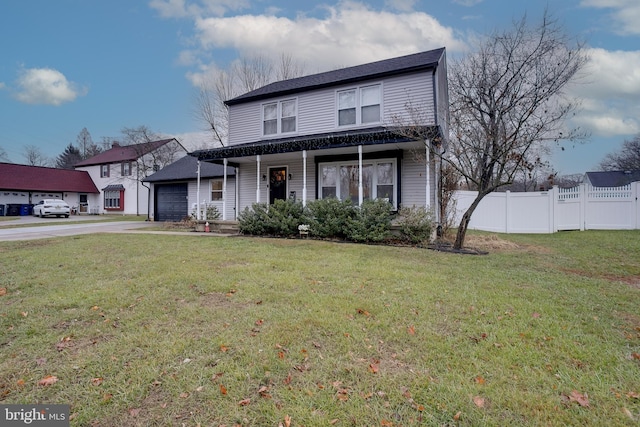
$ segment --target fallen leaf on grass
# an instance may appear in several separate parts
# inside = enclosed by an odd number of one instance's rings
[[[640,399],[640,393],[632,392],[628,392],[627,395],[629,398],[636,399]]]
[[[187,392],[183,392],[181,393],[180,393],[179,397],[185,399],[183,398],[188,398],[190,395],[191,394]]]
[[[534,312],[533,314],[532,312],[532,317],[537,319],[538,318],[542,317],[541,316],[540,313]]]
[[[478,376],[475,378],[475,382],[480,385],[481,385],[485,384],[485,380],[486,381],[482,376]]]
[[[480,396],[474,396],[473,399],[474,404],[479,408],[481,408],[481,409],[485,407],[486,402],[484,398]]]
[[[640,353],[632,353],[631,355],[632,359],[636,360],[640,360]]]
[[[382,420],[381,421],[381,426],[386,427],[393,427],[393,423],[390,421],[384,419]]]
[[[92,378],[91,383],[92,385],[97,386],[101,385],[103,383],[103,379],[102,377]]]
[[[219,388],[222,395],[227,395],[227,391],[226,387],[222,384],[219,384]]]
[[[286,427],[290,427],[291,425],[291,417],[288,415],[286,415],[284,419],[284,426]]]
[[[369,365],[369,369],[371,373],[377,374],[379,370],[379,362],[377,361],[375,361]]]
[[[461,417],[462,413],[463,412],[459,411],[454,415],[453,420],[455,421],[459,421]]]
[[[20,379],[15,383],[19,386],[23,386],[25,385],[25,381],[24,379]]]
[[[415,327],[412,325],[408,327],[408,333],[411,335],[415,335]]]
[[[28,316],[28,312],[24,312],[24,311],[20,313],[22,317],[26,317]]]
[[[577,390],[573,390],[570,395],[567,396],[570,402],[575,402],[579,404],[580,406],[584,407],[588,407],[590,406],[587,393],[583,394],[578,392]]]
[[[370,316],[370,313],[367,311],[363,309],[358,308],[357,311],[357,313],[365,316]]]
[[[5,296],[7,293],[7,289],[6,287],[2,287],[1,289],[0,287],[0,296]]]
[[[133,417],[137,417],[139,414],[141,410],[141,408],[133,408],[129,409],[129,414]]]
[[[259,326],[263,324],[264,322],[264,320],[263,319],[259,319],[255,321],[255,325]]]
[[[55,376],[49,375],[41,379],[38,383],[38,385],[43,386],[49,386],[55,384],[58,380],[59,379]]]
[[[630,410],[625,407],[623,407],[623,411],[627,417],[631,419],[633,422],[635,419],[635,418],[631,412]]]
[[[246,399],[244,399],[239,402],[238,403],[239,406],[246,406],[250,404],[251,400],[248,398]]]
[[[333,419],[328,422],[332,425],[334,425],[339,422],[339,419]]]

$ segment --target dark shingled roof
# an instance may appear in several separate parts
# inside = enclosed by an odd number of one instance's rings
[[[7,190],[34,191],[100,193],[87,171],[80,171],[14,164],[8,163],[0,163],[0,189]]]
[[[129,161],[134,161],[146,154],[155,150],[172,141],[176,141],[175,138],[170,138],[146,143],[123,146],[116,144],[110,149],[90,158],[84,160],[74,165],[75,167],[88,166],[103,164],[119,163]]]
[[[142,181],[149,182],[174,181],[197,179],[197,165],[198,159],[194,157],[187,155],[146,178]],[[222,165],[205,162],[201,162],[200,167],[200,172],[201,178],[211,178],[222,177],[224,174],[224,166]],[[227,166],[227,176],[235,175],[235,168]]]
[[[292,79],[272,83],[227,101],[224,103],[231,105],[285,95],[303,91],[307,91],[331,86],[361,81],[367,79],[374,79],[404,73],[432,68],[436,68],[444,53],[444,47],[433,50],[384,60]]]
[[[618,187],[626,185],[632,182],[640,181],[640,170],[633,170],[631,171],[609,171],[587,172],[586,174],[592,186],[597,187]]]

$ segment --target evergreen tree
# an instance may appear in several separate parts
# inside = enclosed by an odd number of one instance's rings
[[[56,159],[56,167],[62,169],[74,169],[74,165],[78,163],[83,160],[80,150],[70,143],[65,149],[63,153],[59,155]]]

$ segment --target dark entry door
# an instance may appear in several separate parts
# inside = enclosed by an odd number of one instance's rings
[[[175,184],[157,185],[155,186],[156,192],[156,206],[155,221],[179,221],[188,216],[187,183],[183,184]]]
[[[287,167],[278,167],[274,168],[269,168],[269,203],[273,204],[276,199],[286,200],[287,196]]]

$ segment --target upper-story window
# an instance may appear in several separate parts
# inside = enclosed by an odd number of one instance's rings
[[[337,94],[338,122],[338,126],[345,126],[372,123],[377,123],[381,121],[381,85],[376,85],[366,86],[340,91]]]
[[[110,171],[109,164],[102,164],[100,167],[100,176],[104,178],[105,177],[109,177],[110,175]]]
[[[263,106],[263,135],[274,135],[282,133],[290,133],[296,131],[297,115],[297,101],[293,99],[291,100],[287,100],[265,104]]]
[[[131,171],[131,162],[123,162],[121,165],[121,175],[124,176],[131,176],[132,172]]]

